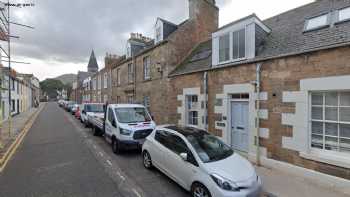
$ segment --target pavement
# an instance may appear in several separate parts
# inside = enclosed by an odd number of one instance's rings
[[[265,168],[266,167],[257,167],[256,169],[258,174],[260,175],[263,181],[263,187],[266,192],[266,196],[271,196],[271,197],[275,196],[282,197],[313,197],[349,197],[349,195],[343,194],[333,190],[326,186],[321,186],[304,178],[292,175],[278,170]]]
[[[32,108],[29,110],[25,112],[23,112],[13,117],[12,116],[11,125],[11,130],[9,130],[9,121],[7,120],[2,123],[0,129],[0,160],[5,153],[21,132],[29,119],[38,111],[44,104],[42,102],[38,108]]]
[[[93,136],[91,129],[85,128],[81,123],[68,113],[58,107],[56,103],[49,103],[40,114],[17,151],[4,170],[0,175],[0,197],[14,196],[18,197],[45,196],[51,197],[60,196],[88,196],[156,197],[185,197],[190,196],[188,192],[157,170],[147,170],[143,167],[140,151],[124,152],[119,155],[113,154],[111,147],[103,138]],[[292,176],[275,170],[258,167],[257,171],[264,183],[263,187],[266,192],[263,196],[294,196],[344,197],[346,196],[323,187],[315,185],[301,178]]]

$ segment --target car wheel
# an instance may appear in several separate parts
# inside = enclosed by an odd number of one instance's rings
[[[118,154],[120,153],[120,148],[119,143],[117,139],[113,138],[112,141],[112,149],[113,153]]]
[[[192,196],[195,197],[211,197],[211,195],[208,189],[203,185],[199,183],[194,183],[191,189]]]
[[[148,151],[144,151],[143,154],[143,163],[145,168],[147,169],[151,169],[152,167],[152,160],[150,154],[149,155]]]

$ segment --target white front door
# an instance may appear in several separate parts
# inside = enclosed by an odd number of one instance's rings
[[[240,150],[238,151],[248,152],[248,102],[242,101],[232,101],[231,104],[231,146],[235,149]]]

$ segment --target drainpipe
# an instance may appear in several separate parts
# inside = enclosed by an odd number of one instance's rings
[[[256,114],[257,112],[256,119],[256,126],[257,130],[256,143],[256,162],[257,166],[260,166],[260,129],[260,119],[259,115],[260,105],[260,99],[261,77],[261,71],[262,63],[258,63],[256,66],[256,92],[257,96],[256,105]]]
[[[136,98],[136,82],[137,84],[136,79],[136,57],[134,54],[132,57],[132,61],[134,73],[134,77],[133,75],[134,79],[133,78],[134,82],[134,89],[133,98],[134,96],[133,100],[133,103],[137,103],[134,101],[138,100]]]
[[[203,85],[204,99],[204,120],[205,130],[208,130],[208,121],[207,123],[208,117],[208,111],[207,107],[208,99],[208,73],[206,72],[204,72],[203,77],[203,81],[204,87]]]

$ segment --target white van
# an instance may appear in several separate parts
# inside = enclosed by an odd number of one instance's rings
[[[109,104],[107,108],[105,116],[104,135],[107,141],[112,144],[112,149],[114,153],[118,154],[123,149],[141,149],[146,137],[155,129],[156,125],[152,119],[147,109],[143,105],[131,104]]]

